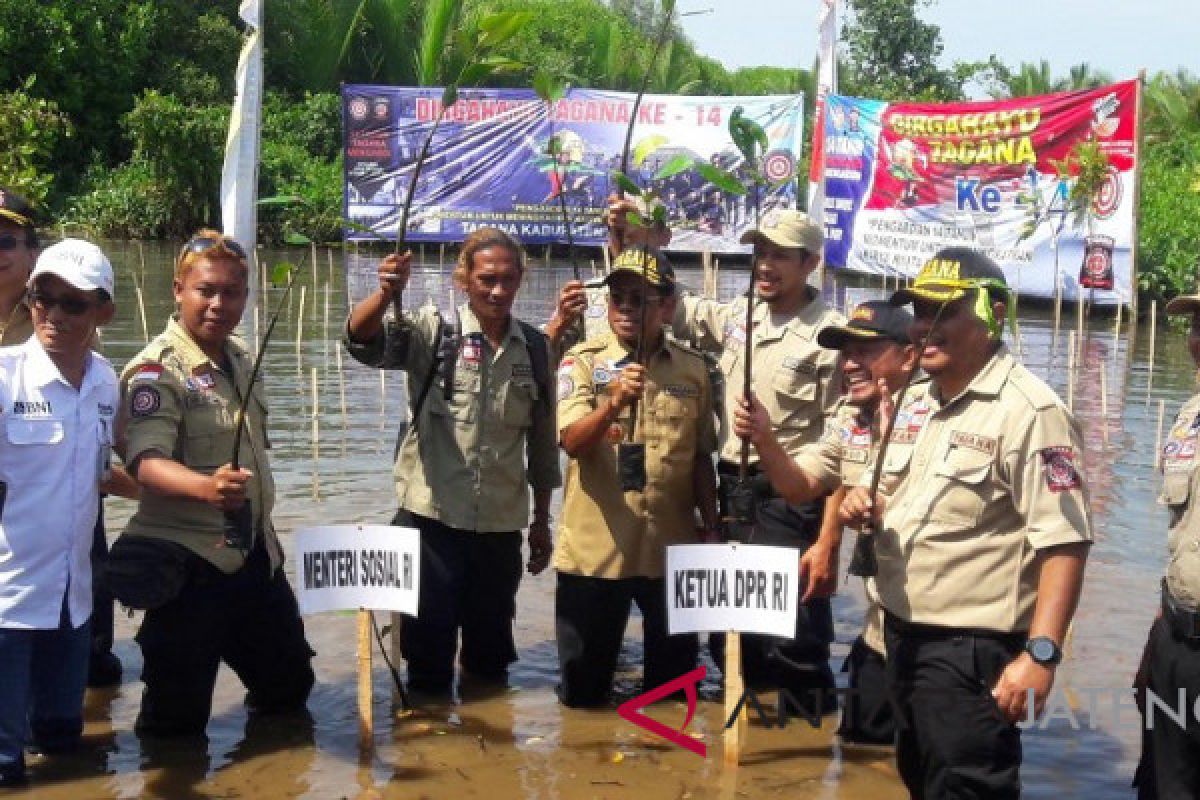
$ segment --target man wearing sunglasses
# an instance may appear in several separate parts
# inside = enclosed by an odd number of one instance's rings
[[[909,332],[930,382],[913,386],[902,400],[883,457],[879,493],[869,495],[875,464],[868,465],[861,485],[849,491],[840,510],[844,524],[876,531],[877,589],[884,609],[888,683],[896,714],[898,770],[914,798],[1018,798],[1021,745],[1017,723],[1041,711],[1054,679],[1062,644],[1077,603],[1092,532],[1084,483],[1081,434],[1072,416],[1052,390],[1015,360],[1000,338],[1012,299],[1002,271],[988,256],[968,248],[954,247],[938,251],[909,287],[895,293],[893,303],[913,304],[915,321]]]
[[[0,562],[0,785],[19,785],[25,781],[24,749],[28,732],[36,749],[49,755],[77,747],[82,730],[82,702],[88,667],[92,605],[90,552],[101,490],[115,487],[109,465],[118,397],[117,378],[108,362],[90,349],[97,328],[114,317],[112,266],[96,246],[79,240],[65,240],[42,252],[27,283],[34,335],[19,346],[0,348],[0,550],[4,554]]]
[[[26,284],[39,253],[39,240],[36,227],[37,216],[32,206],[25,198],[6,187],[0,185],[0,346],[10,346],[25,343],[34,333],[32,313],[26,299]],[[87,684],[92,687],[104,687],[119,684],[122,673],[121,663],[112,650],[114,636],[113,599],[105,587],[98,582],[94,586],[94,610],[91,629],[92,643]],[[105,533],[102,504],[94,532],[92,555],[93,569],[99,569],[107,558],[108,551]],[[98,334],[91,344],[92,349],[101,350]]]

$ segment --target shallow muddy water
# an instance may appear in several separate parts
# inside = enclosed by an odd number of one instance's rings
[[[310,704],[312,720],[255,721],[248,727],[239,683],[222,668],[207,742],[181,742],[148,752],[131,732],[141,690],[139,649],[132,640],[138,620],[118,612],[117,653],[126,667],[118,689],[88,692],[85,751],[47,763],[34,759],[29,797],[44,798],[508,798],[904,798],[887,750],[841,747],[834,738],[835,716],[817,730],[796,719],[783,729],[765,727],[753,714],[740,767],[735,773],[721,769],[722,706],[711,663],[692,733],[702,733],[710,753],[705,759],[643,732],[610,711],[584,712],[562,709],[554,696],[556,665],[552,622],[553,574],[549,571],[521,583],[517,628],[520,657],[504,692],[463,687],[461,704],[428,705],[403,717],[390,713],[390,673],[375,656],[375,752],[364,762],[357,748],[354,615],[326,614],[306,619],[318,680]],[[1097,540],[1091,554],[1085,591],[1056,687],[1073,689],[1045,726],[1026,731],[1023,775],[1027,797],[1127,798],[1140,735],[1131,700],[1114,709],[1114,699],[1131,680],[1155,606],[1165,552],[1165,512],[1155,504],[1154,450],[1159,400],[1165,400],[1167,425],[1195,384],[1182,336],[1159,328],[1152,368],[1147,327],[1114,335],[1112,318],[1096,317],[1088,325],[1072,397],[1085,432]],[[389,521],[394,510],[389,463],[404,404],[401,375],[362,368],[345,358],[340,378],[336,354],[347,301],[341,254],[319,250],[315,272],[309,255],[266,362],[277,490],[276,527],[285,534],[302,525]],[[109,252],[118,268],[118,317],[105,333],[105,350],[118,368],[141,347],[143,337],[134,288],[142,286],[151,337],[170,313],[170,247],[110,242]],[[1046,310],[1022,311],[1022,359],[1066,397],[1067,328],[1055,336]],[[568,266],[534,262],[516,310],[529,321],[543,322]],[[414,274],[408,302],[434,301],[445,309],[451,302],[445,266],[431,250],[426,266]],[[846,582],[835,600],[837,667],[862,621],[858,587]],[[627,633],[617,695],[624,700],[639,692],[640,626],[635,616]],[[829,279],[826,290],[839,305],[879,296],[879,287],[847,288]],[[112,499],[107,506],[110,542],[132,510],[127,502]],[[666,702],[650,712],[674,728],[684,721],[685,704]],[[745,287],[745,272],[722,271],[719,283],[723,298]],[[319,446],[314,460],[311,373],[317,369]],[[684,267],[680,280],[698,290],[701,272]],[[350,259],[358,274],[373,268],[366,256]],[[1074,309],[1064,312],[1064,327],[1074,326]]]

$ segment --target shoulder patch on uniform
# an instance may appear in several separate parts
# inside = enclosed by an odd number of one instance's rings
[[[131,416],[140,417],[148,416],[158,411],[161,406],[161,395],[156,387],[143,384],[134,388],[130,395],[130,406]]]
[[[1076,467],[1074,449],[1068,446],[1044,447],[1040,452],[1042,459],[1047,488],[1052,492],[1059,492],[1082,488],[1082,479]]]
[[[129,382],[132,383],[142,381],[156,381],[160,379],[164,369],[163,364],[151,363],[148,363],[138,366],[131,376]]]
[[[559,372],[557,383],[557,399],[560,401],[566,400],[574,390],[575,386],[574,382],[569,372]]]
[[[564,357],[560,363],[557,370],[559,374],[569,374],[574,368],[576,361],[574,356],[569,355]]]

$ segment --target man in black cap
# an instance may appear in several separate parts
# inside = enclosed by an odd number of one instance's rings
[[[837,553],[841,544],[842,526],[836,513],[847,487],[859,484],[873,448],[878,444],[877,412],[883,395],[899,390],[916,364],[916,352],[908,337],[913,315],[883,300],[862,303],[852,311],[848,324],[826,326],[816,336],[820,346],[840,352],[843,396],[820,441],[803,447],[793,460],[773,433],[769,415],[758,400],[740,401],[733,415],[734,432],[755,444],[760,467],[777,493],[791,503],[801,504],[831,493],[818,538],[801,559],[801,570],[806,584],[803,599],[832,593],[837,583]],[[892,715],[884,687],[883,615],[872,578],[866,578],[864,589],[868,602],[863,633],[856,640],[842,670],[849,672],[850,695],[844,707],[839,732],[844,742],[890,745],[895,737]]]
[[[33,322],[29,306],[25,303],[26,285],[39,253],[39,240],[36,227],[39,215],[25,197],[4,186],[0,186],[0,346],[20,345],[27,341],[34,333]],[[92,648],[89,662],[88,685],[92,687],[112,686],[120,682],[122,671],[121,663],[112,651],[114,634],[113,599],[100,580],[93,582]],[[108,549],[104,529],[102,504],[95,528],[92,555],[93,574],[101,574],[100,566],[107,558]],[[93,341],[93,349],[98,349],[99,341]]]
[[[895,424],[871,461],[881,463],[879,491],[872,496],[868,479],[848,492],[840,510],[843,523],[873,533],[878,564],[876,583],[885,615],[888,684],[896,717],[898,770],[913,797],[1000,800],[1020,797],[1021,740],[1016,723],[1041,712],[1053,682],[1064,638],[1077,604],[1092,532],[1082,466],[1082,438],[1073,417],[1053,391],[1014,359],[1000,338],[1012,301],[1002,270],[988,257],[967,247],[941,249],[922,269],[912,286],[895,293],[893,303],[913,303],[915,321],[909,335],[919,344],[919,363],[931,381],[914,386],[900,399]],[[875,474],[873,462],[863,474]]]
[[[555,602],[555,625],[561,673],[558,695],[565,706],[592,707],[606,703],[632,601],[637,603],[644,621],[644,687],[653,688],[695,667],[698,638],[693,634],[668,635],[665,578],[666,547],[716,538],[716,487],[712,459],[716,438],[712,391],[703,357],[663,334],[676,305],[674,272],[660,251],[639,246],[622,251],[607,278],[609,330],[570,349],[558,369],[557,416],[560,443],[569,459],[553,564],[558,572]],[[625,443],[644,446],[644,477],[640,491],[626,490],[617,473]],[[708,533],[697,533],[694,521],[697,511]]]

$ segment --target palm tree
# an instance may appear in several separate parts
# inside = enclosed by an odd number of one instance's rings
[[[1053,79],[1049,62],[1043,59],[1038,65],[1026,62],[1021,64],[1017,71],[1001,78],[1003,86],[1000,91],[993,94],[999,99],[1048,94],[1059,90],[1059,84]]]
[[[1144,97],[1143,126],[1147,142],[1161,141],[1183,132],[1200,132],[1200,81],[1184,68],[1173,74],[1159,72],[1145,85]]]

